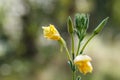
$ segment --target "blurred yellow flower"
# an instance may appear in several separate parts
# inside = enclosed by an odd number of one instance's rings
[[[90,62],[92,60],[91,57],[90,57],[86,55],[79,55],[74,59],[74,63],[78,68],[81,73],[85,74],[89,72],[92,72],[93,68]]]
[[[55,26],[50,24],[48,27],[42,27],[44,31],[43,30],[44,36],[45,38],[55,40],[60,40],[61,37],[59,33],[55,27],[53,27]]]

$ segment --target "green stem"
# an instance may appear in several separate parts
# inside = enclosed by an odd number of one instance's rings
[[[78,55],[80,47],[81,41],[79,40],[77,51],[76,56]]]
[[[85,49],[86,46],[89,42],[96,34],[93,33],[84,45],[81,50],[80,54],[82,54],[84,49]]]
[[[65,41],[61,36],[61,40],[60,38],[59,42],[60,40],[60,44],[61,42],[64,47],[66,51],[67,56],[70,61],[72,61],[71,56],[70,58],[70,54]]]
[[[66,49],[67,56],[70,61],[72,61],[72,60],[69,53],[68,49],[66,45],[64,45],[65,51]]]
[[[75,80],[75,72],[76,71],[72,72],[72,80]]]
[[[72,59],[74,60],[75,55],[74,54],[74,36],[75,35],[71,34],[72,44]]]

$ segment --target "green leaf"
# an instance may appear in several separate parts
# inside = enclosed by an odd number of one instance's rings
[[[75,69],[75,65],[72,63],[73,62],[69,60],[68,63],[70,66],[72,71],[74,72],[76,68]]]
[[[68,63],[71,69],[72,69],[72,63],[69,59]]]
[[[79,76],[77,76],[76,80],[81,80],[81,77]]]

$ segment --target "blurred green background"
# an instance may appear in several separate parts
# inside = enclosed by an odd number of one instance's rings
[[[90,13],[90,22],[88,31],[88,35],[86,39],[88,38],[92,31],[104,18],[109,17],[109,20],[103,31],[92,40],[89,44],[85,50],[85,53],[91,56],[93,60],[92,59],[92,64],[94,69],[92,74],[89,74],[85,75],[79,74],[82,76],[82,80],[120,80],[120,25],[120,0],[0,0],[0,80],[71,80],[71,71],[67,63],[67,61],[65,51],[61,53],[59,49],[60,48],[59,44],[55,41],[45,39],[43,36],[42,30],[41,26],[47,26],[50,24],[54,24],[59,31],[62,36],[67,42],[69,49],[70,47],[70,39],[69,35],[67,31],[66,22],[68,16],[70,16],[74,18],[75,13],[80,13],[84,12],[86,13]],[[75,38],[76,46],[78,41],[77,37],[76,36]]]

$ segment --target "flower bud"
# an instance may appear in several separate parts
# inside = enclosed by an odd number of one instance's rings
[[[78,38],[82,41],[85,35],[86,35],[87,27],[88,29],[89,19],[89,15],[87,14],[82,13],[80,14],[76,14],[75,16],[75,20],[76,32],[78,36]]]
[[[68,31],[71,35],[74,31],[73,24],[71,17],[69,16],[67,21]]]
[[[109,17],[106,18],[97,26],[98,27],[94,29],[94,34],[98,34],[103,28],[107,22],[109,18]]]
[[[80,14],[76,14],[75,17],[75,23],[76,27],[80,32],[81,30],[82,29],[87,29],[88,27],[89,19],[89,15],[82,13]]]
[[[75,17],[75,25],[77,30],[80,31],[81,29],[81,23],[80,25],[81,21],[80,14],[76,14]]]

